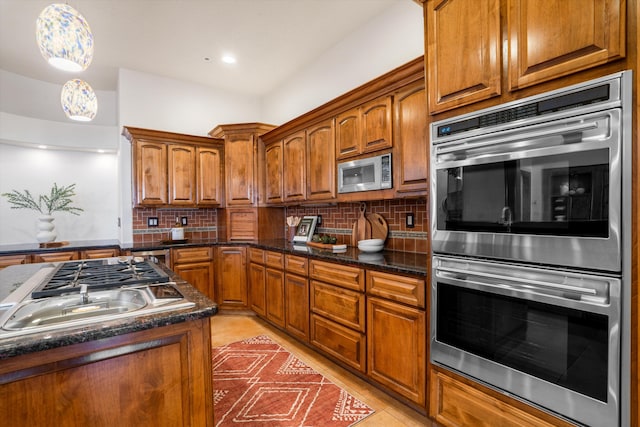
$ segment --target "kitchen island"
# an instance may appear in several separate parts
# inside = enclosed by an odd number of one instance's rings
[[[217,306],[167,269],[176,287],[194,306],[189,308],[80,326],[0,339],[0,412],[6,425],[44,425],[87,426],[136,425],[173,426],[177,425],[200,426],[213,425],[213,399],[211,377],[211,336],[209,317],[217,313]],[[0,272],[0,295],[1,299],[18,288],[28,278],[50,263],[8,267]]]

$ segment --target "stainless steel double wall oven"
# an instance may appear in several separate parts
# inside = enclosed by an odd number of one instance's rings
[[[432,301],[431,324],[431,362],[453,370],[572,422],[592,426],[617,426],[629,424],[631,224],[631,72],[625,72],[431,124]]]

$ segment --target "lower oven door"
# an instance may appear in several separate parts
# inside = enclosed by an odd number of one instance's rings
[[[431,358],[433,363],[445,367],[568,419],[591,426],[619,426],[620,354],[620,302],[621,282],[618,278],[451,257],[435,256],[432,266]]]

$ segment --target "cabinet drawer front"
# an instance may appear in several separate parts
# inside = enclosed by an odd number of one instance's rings
[[[360,291],[364,291],[364,270],[356,267],[341,265],[342,264],[329,263],[315,260],[311,260],[309,274],[310,278],[321,280],[330,283],[349,289]]]
[[[250,262],[252,262],[260,264],[264,264],[264,250],[256,248],[249,248],[249,258]]]
[[[373,295],[385,298],[421,308],[425,308],[425,281],[420,278],[404,276],[374,271],[367,271],[367,291],[369,295]]]
[[[308,259],[301,257],[287,254],[285,257],[285,267],[288,272],[296,273],[307,277],[308,271]]]
[[[119,255],[119,249],[115,248],[110,248],[106,249],[100,249],[86,250],[81,252],[81,259],[95,259],[104,258],[115,257]]]
[[[312,280],[310,302],[312,312],[322,315],[334,321],[361,332],[365,332],[365,299],[364,294],[344,289],[317,281]]]
[[[284,268],[284,256],[282,253],[270,251],[265,251],[265,262],[268,266],[277,268],[282,269]]]
[[[199,247],[195,248],[186,248],[172,249],[172,263],[177,264],[186,262],[207,261],[212,259],[212,251],[211,247]]]
[[[316,347],[359,371],[364,373],[366,369],[366,339],[364,335],[344,327],[320,316],[313,314],[311,316],[311,336],[310,341]]]

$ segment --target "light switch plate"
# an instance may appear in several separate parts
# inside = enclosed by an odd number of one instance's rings
[[[158,217],[148,217],[147,222],[148,227],[157,227],[158,225]]]
[[[406,216],[406,224],[405,222],[406,228],[413,228],[415,227],[415,223],[414,214],[412,213],[407,213]]]
[[[182,226],[187,226],[188,224],[188,217],[184,216],[181,217],[181,222]]]

